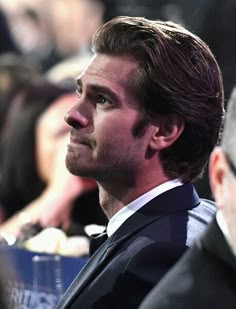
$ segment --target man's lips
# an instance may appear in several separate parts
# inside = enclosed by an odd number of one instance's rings
[[[82,139],[75,138],[71,137],[70,139],[70,143],[73,144],[79,144],[88,145],[89,144],[88,141],[86,141]]]
[[[89,147],[93,147],[93,144],[89,138],[85,136],[84,137],[76,136],[71,135],[70,138],[70,145],[78,146],[80,145],[84,145]]]
[[[77,134],[80,132],[77,132],[72,129],[70,133],[70,144],[75,146],[78,145],[85,145],[94,148],[96,143],[95,142],[91,137],[86,134]]]

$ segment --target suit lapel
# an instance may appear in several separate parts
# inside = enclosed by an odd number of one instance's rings
[[[192,208],[197,206],[200,202],[195,190],[191,184],[186,184],[184,185],[170,190],[156,197],[125,221],[121,226],[108,240],[104,242],[92,256],[80,272],[64,295],[62,300],[56,308],[58,309],[62,308],[66,308],[72,303],[74,298],[85,288],[87,284],[102,268],[104,264],[110,257],[120,246],[126,240],[152,222],[157,220],[165,215],[171,214],[173,212],[192,209]]]
[[[56,308],[58,309],[62,308],[66,308],[72,303],[74,298],[81,292],[91,278],[91,277],[95,275],[97,271],[101,268],[104,263],[112,250],[113,247],[111,243],[111,237],[104,242],[92,256],[85,265],[72,283],[63,296],[63,298]]]

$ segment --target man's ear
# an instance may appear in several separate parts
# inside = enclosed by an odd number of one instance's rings
[[[217,205],[221,209],[224,204],[224,200],[225,190],[224,192],[225,184],[224,184],[226,173],[227,175],[227,168],[228,170],[227,164],[224,153],[221,147],[216,147],[212,152],[210,157],[209,166],[209,178],[212,192]]]
[[[162,116],[158,119],[157,124],[153,124],[153,129],[154,127],[153,133],[151,137],[150,144],[150,148],[153,150],[160,150],[166,148],[170,146],[179,138],[182,133],[184,129],[184,121],[182,117],[176,114],[166,116]]]

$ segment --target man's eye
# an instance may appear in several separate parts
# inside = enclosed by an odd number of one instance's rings
[[[105,104],[111,105],[113,103],[111,101],[104,96],[102,95],[97,95],[96,98],[96,103],[104,105]]]

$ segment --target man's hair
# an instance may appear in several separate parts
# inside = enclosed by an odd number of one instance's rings
[[[236,87],[234,87],[227,105],[227,109],[226,116],[223,133],[222,136],[222,147],[223,149],[227,154],[230,158],[231,162],[236,166],[236,139],[235,135],[236,129]]]
[[[184,131],[175,143],[168,148],[160,151],[159,155],[166,175],[171,178],[179,177],[184,182],[195,179],[201,174],[210,154],[218,139],[223,115],[224,97],[222,77],[219,67],[213,55],[207,45],[198,37],[181,26],[171,22],[165,22],[158,20],[150,20],[140,17],[116,17],[107,22],[95,33],[93,41],[93,52],[116,56],[128,56],[135,60],[138,64],[137,72],[131,81],[134,93],[138,99],[143,110],[148,116],[177,114],[182,117],[185,123]]]

